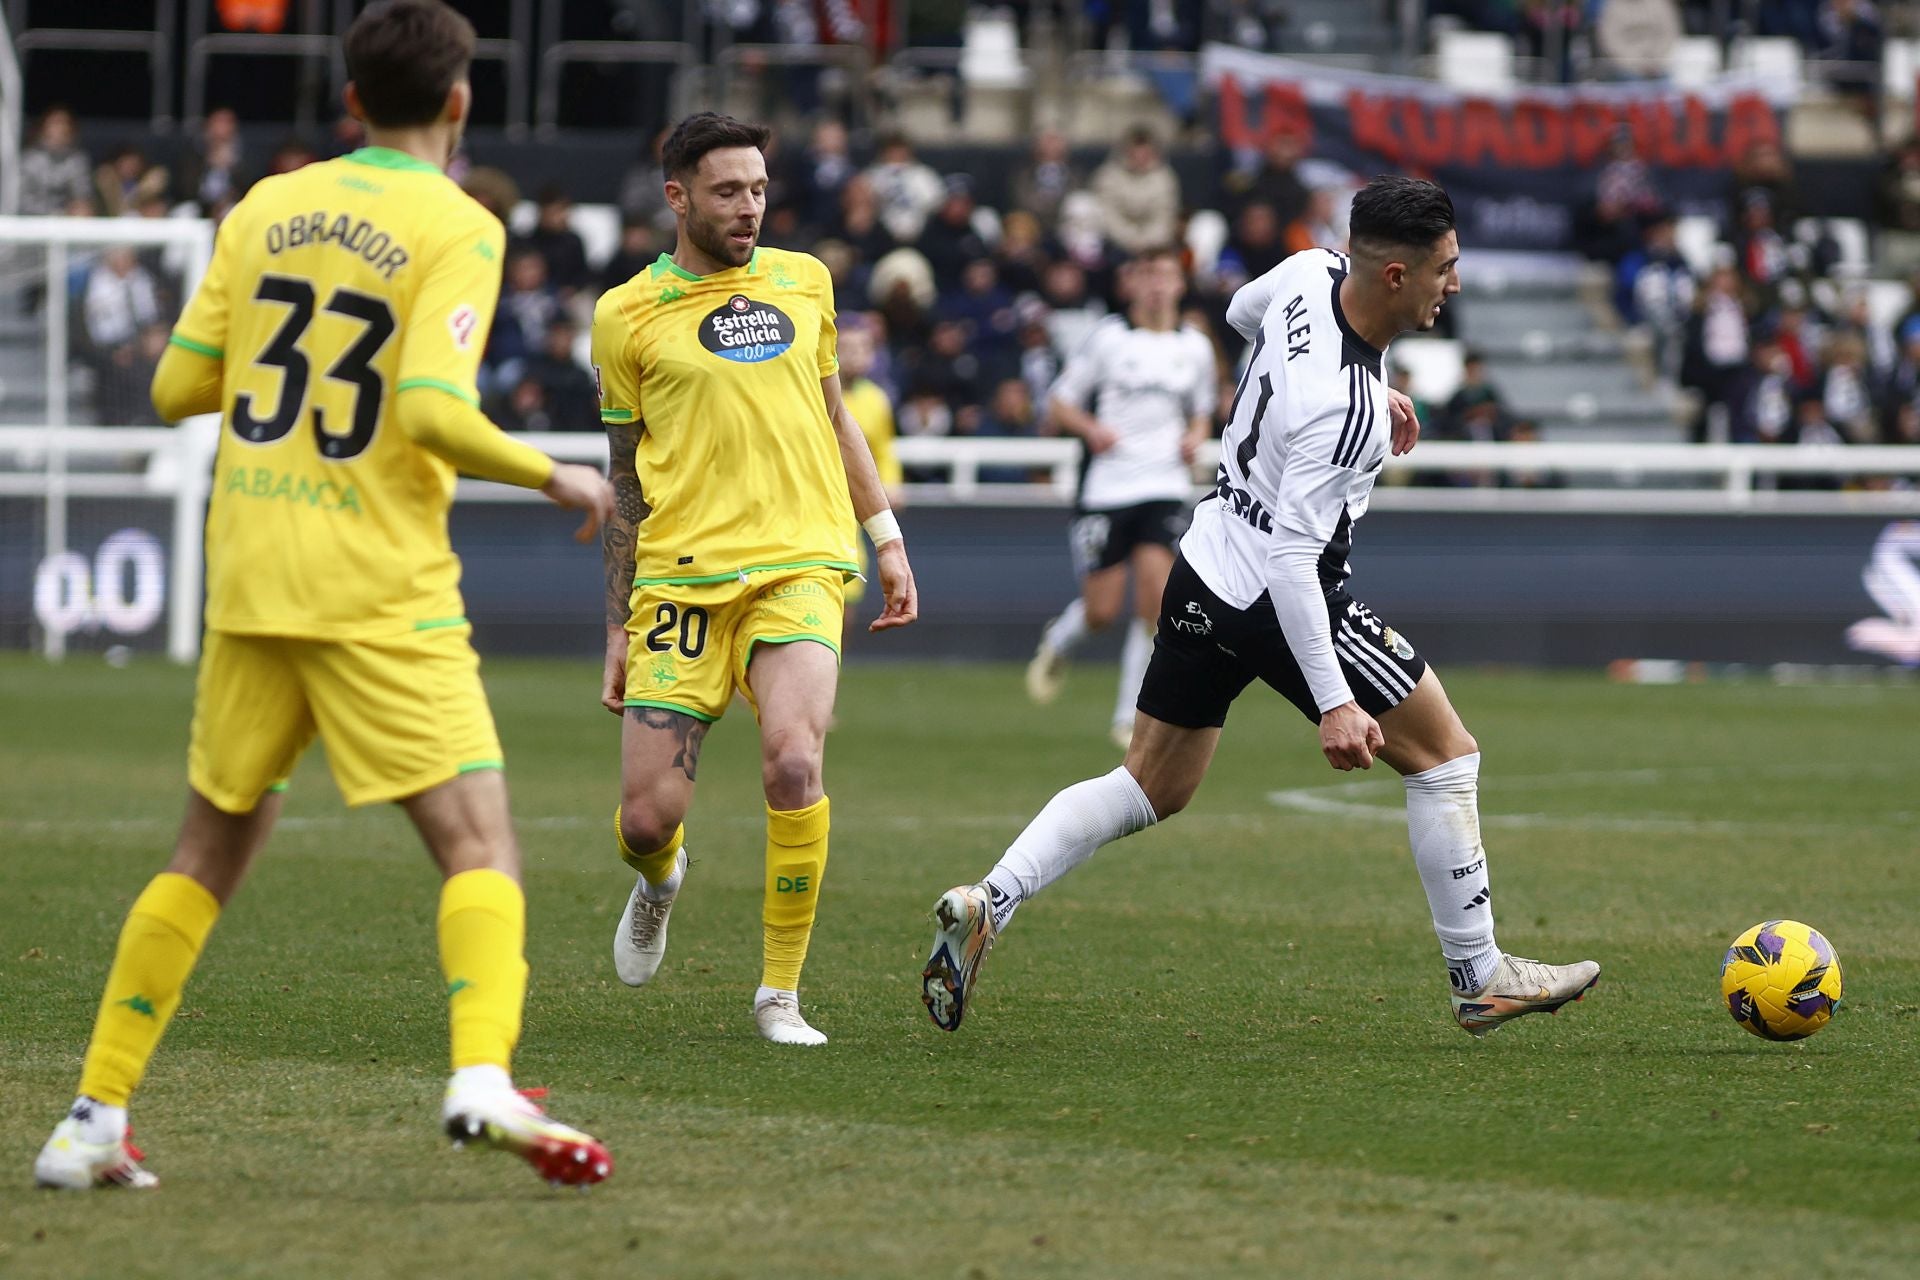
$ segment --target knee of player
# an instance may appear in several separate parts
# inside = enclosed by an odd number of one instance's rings
[[[768,742],[763,757],[763,783],[768,801],[775,808],[787,809],[803,807],[816,798],[821,786],[822,764],[821,745],[808,735],[788,732]]]
[[[1448,717],[1448,722],[1440,726],[1431,745],[1431,752],[1437,760],[1443,762],[1478,753],[1480,749],[1478,742],[1466,728],[1457,715]]]
[[[1152,811],[1156,821],[1164,821],[1183,810],[1191,800],[1196,788],[1179,780],[1168,778],[1150,767],[1145,759],[1130,752],[1124,766],[1134,778]]]
[[[680,815],[669,813],[643,803],[623,803],[620,812],[620,834],[628,849],[638,855],[653,853],[665,847],[680,825]]]

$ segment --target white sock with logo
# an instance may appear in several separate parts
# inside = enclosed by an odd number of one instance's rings
[[[1144,620],[1135,617],[1129,624],[1121,656],[1119,682],[1113,720],[1115,727],[1123,726],[1130,730],[1135,722],[1136,706],[1153,647],[1153,634]]]
[[[89,1143],[117,1144],[125,1138],[128,1125],[128,1115],[126,1107],[113,1105],[82,1095],[77,1098],[68,1114],[79,1126],[82,1140]]]
[[[1072,652],[1089,635],[1084,602],[1077,596],[1057,617],[1047,624],[1044,633],[1044,640],[1049,647],[1063,656]]]
[[[1476,752],[1404,778],[1411,850],[1428,899],[1434,927],[1454,989],[1465,995],[1485,987],[1502,955],[1495,941],[1486,857],[1480,834],[1477,787],[1480,754]]]
[[[1106,843],[1142,830],[1158,821],[1148,800],[1135,778],[1123,766],[1099,777],[1079,782],[1056,794],[1009,848],[984,881],[991,899],[996,930],[1005,926],[1021,901],[1056,881]]]
[[[476,1064],[456,1069],[453,1073],[449,1085],[449,1092],[457,1094],[510,1092],[513,1088],[509,1072],[505,1067],[494,1064]]]

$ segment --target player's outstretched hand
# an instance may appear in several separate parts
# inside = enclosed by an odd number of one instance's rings
[[[1182,436],[1180,443],[1180,454],[1183,463],[1192,466],[1201,448],[1210,437],[1210,433],[1189,431]]]
[[[1421,427],[1411,398],[1396,389],[1388,389],[1391,426],[1391,451],[1394,456],[1400,456],[1411,451],[1419,438]]]
[[[1096,455],[1102,454],[1110,450],[1119,442],[1120,436],[1118,432],[1104,423],[1095,421],[1084,437],[1089,453]]]
[[[918,617],[917,590],[903,541],[895,540],[876,550],[877,567],[885,601],[883,612],[868,626],[871,632],[908,625]]]
[[[607,644],[601,696],[601,705],[617,716],[624,714],[624,687],[629,638],[624,625],[609,624],[607,630]]]
[[[596,468],[581,464],[557,463],[549,480],[540,492],[564,509],[585,511],[588,517],[575,535],[575,540],[584,544],[592,540],[602,523],[611,517],[614,507],[614,495],[610,483]]]
[[[1355,768],[1370,769],[1375,754],[1384,744],[1384,736],[1376,720],[1353,701],[1323,713],[1320,722],[1320,734],[1323,753],[1332,767],[1341,771],[1349,771]]]

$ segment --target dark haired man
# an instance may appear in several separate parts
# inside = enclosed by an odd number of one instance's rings
[[[1110,736],[1123,751],[1131,740],[1138,694],[1148,661],[1163,589],[1178,543],[1187,526],[1193,488],[1189,465],[1210,433],[1217,401],[1215,352],[1209,338],[1181,322],[1179,307],[1187,286],[1179,251],[1165,245],[1139,253],[1123,267],[1120,278],[1128,310],[1100,320],[1072,355],[1047,397],[1054,421],[1086,445],[1069,540],[1081,594],[1045,627],[1025,679],[1030,698],[1043,705],[1054,701],[1064,680],[1066,659],[1083,640],[1117,620],[1132,576],[1135,616],[1127,628]]]
[[[1109,843],[1179,812],[1193,797],[1213,755],[1230,705],[1252,680],[1260,678],[1319,724],[1323,753],[1335,769],[1370,768],[1376,755],[1404,776],[1412,850],[1446,962],[1456,1021],[1476,1037],[1524,1013],[1551,1011],[1580,996],[1598,979],[1595,963],[1555,966],[1504,955],[1496,945],[1477,809],[1478,751],[1434,675],[1409,642],[1346,592],[1352,525],[1363,516],[1385,456],[1412,448],[1418,426],[1382,381],[1383,348],[1400,332],[1430,328],[1458,284],[1453,207],[1443,190],[1431,182],[1380,176],[1356,195],[1351,212],[1351,255],[1318,249],[1297,253],[1235,294],[1226,318],[1255,345],[1229,414],[1215,490],[1199,504],[1169,577],[1130,748],[1122,768],[1057,793],[980,884],[956,886],[937,901],[933,951],[923,975],[923,998],[937,1026],[958,1029],[985,954],[1020,903]]]
[[[222,222],[210,267],[175,328],[151,391],[166,420],[219,412],[224,418],[208,520],[206,629],[188,757],[190,798],[171,861],[136,900],[122,929],[73,1105],[35,1161],[36,1181],[65,1189],[156,1184],[127,1141],[127,1108],[215,921],[270,835],[293,767],[317,733],[348,804],[399,803],[444,874],[437,935],[449,1007],[453,1070],[441,1112],[449,1136],[514,1151],[552,1182],[597,1183],[612,1169],[606,1149],[586,1134],[549,1120],[509,1080],[526,988],[525,905],[498,740],[469,637],[446,520],[457,471],[540,490],[559,505],[590,512],[583,539],[611,512],[613,493],[595,468],[560,464],[503,434],[477,410],[476,372],[499,291],[504,228],[443,174],[469,113],[473,27],[438,0],[380,0],[361,13],[345,36],[348,111],[368,124],[368,148],[258,183]]]
[[[703,738],[740,691],[760,720],[767,833],[763,910],[763,969],[753,1008],[759,1033],[774,1043],[817,1046],[827,1038],[804,1020],[796,995],[828,852],[828,802],[822,787],[824,745],[836,689],[845,581],[859,572],[855,516],[872,540],[886,605],[871,630],[907,625],[918,611],[905,548],[863,433],[844,404],[840,385],[832,278],[817,258],[757,245],[766,204],[768,129],[705,112],[680,122],[662,148],[665,194],[678,223],[676,249],[598,301],[591,342],[618,506],[605,534],[608,650],[601,701],[623,719],[621,802],[614,819],[618,851],[637,876],[613,943],[616,972],[630,986],[649,982],[663,959],[668,915],[688,868],[682,820],[690,808]]]

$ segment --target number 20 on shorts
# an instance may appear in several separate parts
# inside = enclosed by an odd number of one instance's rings
[[[654,652],[668,652],[676,649],[681,656],[688,659],[698,658],[704,651],[709,629],[709,615],[703,607],[690,606],[683,609],[671,602],[662,602],[656,607],[653,627],[646,633],[645,643],[648,650]]]

